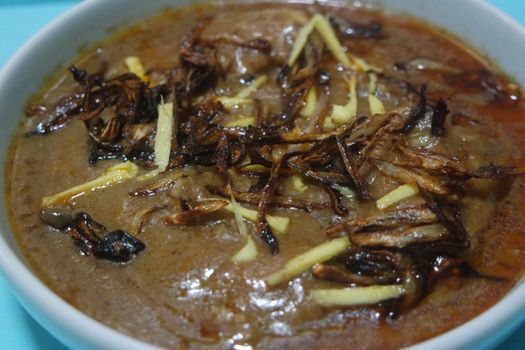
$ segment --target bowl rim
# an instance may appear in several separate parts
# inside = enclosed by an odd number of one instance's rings
[[[0,273],[5,277],[9,288],[24,307],[45,329],[67,345],[78,345],[89,344],[98,348],[117,349],[142,349],[153,350],[161,348],[132,337],[108,326],[88,316],[61,298],[42,282],[10,247],[4,236],[0,232]],[[525,318],[525,283],[517,285],[495,304],[491,307],[472,319],[446,332],[410,346],[406,349],[415,350],[449,348],[452,343],[454,348],[460,349],[476,345],[484,347],[494,346],[517,327]],[[80,2],[53,20],[29,39],[15,53],[0,70],[0,86],[6,86],[8,82],[15,78],[13,73],[28,56],[33,54],[33,48],[36,43],[49,40],[53,33],[91,8],[103,7],[107,0],[91,0]],[[461,0],[490,14],[494,19],[521,37],[525,39],[525,28],[509,15],[484,0]],[[485,344],[478,343],[483,335],[493,333],[497,328],[500,336]],[[3,208],[7,211],[6,199],[4,195]],[[11,228],[7,234],[12,235],[12,226]]]

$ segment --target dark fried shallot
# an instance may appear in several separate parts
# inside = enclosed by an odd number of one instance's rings
[[[350,285],[365,286],[378,284],[377,279],[372,276],[366,276],[351,272],[340,265],[334,265],[322,263],[315,265],[312,269],[312,274],[317,278],[329,281],[334,282]]]
[[[135,235],[141,234],[145,232],[145,227],[153,214],[158,211],[166,208],[166,206],[154,206],[156,207],[149,208],[142,210],[134,215],[131,221],[131,227],[130,231]]]
[[[272,200],[268,205],[270,207],[293,209],[308,211],[323,209],[331,207],[329,203],[321,203],[309,202],[291,199],[286,199],[277,197],[273,197]],[[254,193],[246,193],[234,191],[228,189],[209,185],[205,188],[211,193],[226,198],[234,197],[237,202],[253,205],[258,205],[261,200],[261,195]]]
[[[458,205],[454,204],[447,203],[443,202],[445,201],[439,200],[434,194],[423,191],[421,191],[426,201],[429,208],[436,214],[440,221],[459,241],[465,241],[467,237],[467,234],[463,224],[460,210]]]
[[[332,210],[339,216],[345,216],[348,214],[348,210],[344,205],[342,201],[342,196],[338,191],[331,187],[326,185],[322,185],[323,188],[330,198]]]
[[[187,225],[192,223],[196,219],[206,215],[217,211],[227,206],[229,202],[225,200],[215,199],[211,199],[202,201],[196,205],[183,212],[170,215],[166,217],[166,223],[174,225]]]
[[[266,212],[268,205],[270,202],[276,187],[280,169],[284,160],[283,158],[276,158],[273,162],[269,180],[263,190],[261,199],[258,205],[257,214],[257,225],[260,237],[268,246],[272,254],[277,254],[279,250],[278,242],[267,221],[266,216]]]
[[[404,167],[401,167],[385,161],[374,161],[373,163],[382,173],[400,181],[404,183],[417,183],[419,187],[436,194],[441,195],[448,195],[452,193],[452,189],[448,185],[446,181],[440,178],[431,176],[415,169],[408,169]]]
[[[347,172],[352,179],[353,185],[356,189],[361,199],[370,199],[370,196],[367,190],[365,179],[361,176],[356,168],[356,166],[348,156],[348,152],[346,146],[340,138],[336,138],[336,141],[339,153],[344,165]]]
[[[64,97],[57,102],[50,113],[40,122],[37,125],[33,130],[27,133],[27,136],[38,135],[44,135],[58,130],[62,128],[79,113],[81,112],[84,99],[84,94],[80,93]]]
[[[140,161],[147,161],[148,152],[143,152],[148,146],[147,142],[142,142],[153,131],[151,127],[141,126],[149,123],[157,118],[157,106],[161,99],[169,94],[170,88],[165,84],[150,88],[146,86],[142,80],[133,74],[124,74],[114,78],[106,80],[101,73],[89,74],[84,70],[70,67],[70,71],[77,82],[81,85],[83,92],[64,97],[57,103],[48,116],[43,119],[29,135],[42,135],[50,133],[62,128],[75,117],[79,117],[84,122],[93,143],[93,149],[90,155],[89,162],[94,165],[98,160],[117,159]],[[105,109],[111,109],[112,117],[106,121],[99,116]],[[143,155],[137,157],[138,153]]]
[[[448,114],[450,111],[448,110],[446,102],[440,98],[436,104],[434,108],[432,113],[431,130],[432,135],[439,136],[443,136],[445,133],[444,125]]]
[[[408,158],[409,163],[397,162],[399,165],[408,164],[423,169],[433,175],[445,175],[449,177],[454,177],[462,179],[479,178],[499,180],[525,173],[525,167],[510,165],[505,166],[495,165],[486,165],[473,170],[469,169],[462,163],[456,159],[425,149],[415,150],[399,143],[395,146]]]
[[[172,225],[198,224],[204,216],[226,207],[231,199],[257,207],[256,226],[259,236],[273,254],[279,253],[279,243],[268,221],[267,210],[275,208],[295,209],[309,212],[321,210],[320,217],[331,209],[330,225],[324,230],[328,237],[346,241],[345,245],[313,267],[312,273],[317,278],[349,286],[402,285],[405,296],[380,304],[394,314],[416,304],[439,276],[458,269],[461,273],[481,277],[464,259],[470,243],[459,207],[472,178],[499,180],[525,173],[523,166],[489,164],[473,169],[464,164],[465,154],[449,154],[447,137],[454,133],[444,129],[450,106],[441,98],[427,94],[427,85],[410,79],[411,68],[395,63],[393,77],[377,72],[386,91],[377,90],[392,99],[384,106],[400,106],[394,110],[372,116],[359,115],[333,130],[324,131],[324,122],[332,107],[333,84],[341,80],[324,70],[326,49],[320,34],[309,35],[297,59],[290,67],[276,56],[270,40],[261,38],[245,41],[234,35],[204,39],[205,19],[192,29],[180,45],[178,65],[165,74],[166,83],[153,86],[131,73],[106,78],[103,69],[90,75],[86,70],[74,67],[69,69],[78,86],[73,94],[61,98],[52,106],[38,106],[27,110],[37,125],[27,135],[45,135],[63,128],[75,117],[84,122],[91,148],[89,163],[94,164],[102,160],[130,160],[147,169],[155,168],[157,108],[162,100],[174,101],[174,119],[168,168],[152,181],[129,193],[131,197],[155,196],[169,190],[182,176],[184,167],[213,169],[214,182],[201,184],[212,194],[223,198],[201,199],[201,194],[177,199],[180,205],[157,205],[138,212],[131,223],[133,233],[141,234],[152,213],[165,209],[175,213],[165,217],[165,223]],[[75,214],[67,208],[45,208],[40,214],[42,222],[71,236],[82,253],[117,262],[128,262],[146,247],[143,243],[122,230],[110,232],[86,213]],[[261,56],[277,69],[263,71],[273,78],[263,87],[277,96],[277,102],[266,104],[267,92],[251,92],[246,104],[233,109],[220,102],[230,87],[223,84],[232,81],[219,54],[225,47]],[[482,70],[470,72],[442,71],[439,76],[470,91],[482,90],[494,98],[517,99],[519,93],[501,77]],[[331,17],[331,24],[347,42],[384,38],[381,22],[355,26]],[[402,200],[396,209],[387,210],[373,201],[383,189],[416,183],[422,194]],[[284,175],[308,179],[308,188],[326,192],[331,202],[309,199],[318,192],[289,196],[282,189]],[[482,123],[453,111],[450,127],[476,128]],[[225,126],[224,121],[246,112],[255,122],[246,127]],[[414,147],[412,141],[420,132],[437,143],[437,147]],[[315,115],[301,112],[310,91],[316,92]],[[248,85],[261,71],[247,71],[233,80]],[[368,77],[366,73],[359,77],[359,84]],[[403,73],[408,79],[395,78]],[[243,190],[233,190],[231,183]],[[448,100],[452,110],[456,104]]]
[[[176,174],[172,174],[158,180],[155,182],[142,187],[135,190],[129,193],[130,196],[148,196],[157,194],[157,193],[169,190],[177,181],[180,178],[184,175]]]
[[[54,222],[47,221],[50,225],[62,231],[74,239],[81,252],[86,255],[92,254],[96,257],[102,259],[122,263],[129,262],[139,253],[145,249],[144,243],[122,230],[118,230],[110,232],[102,225],[94,220],[86,213],[82,212],[73,217],[71,221],[66,223],[61,220],[59,225]]]
[[[426,95],[427,85],[423,84],[420,88],[418,95],[419,97],[419,101],[416,106],[412,109],[409,120],[406,123],[401,130],[403,133],[407,134],[411,132],[420,120],[424,117],[427,110],[427,100]]]
[[[351,234],[363,231],[380,230],[384,230],[397,227],[401,225],[423,225],[433,223],[437,221],[437,216],[430,210],[423,206],[417,206],[392,210],[379,215],[355,219],[336,224],[328,228],[325,232],[329,237],[333,236],[339,233],[344,232]]]
[[[426,225],[428,226],[408,227],[404,227],[397,229],[384,231],[364,232],[349,235],[349,239],[354,243],[364,247],[373,247],[396,248],[400,249],[413,244],[418,244],[442,240],[449,233],[442,225]]]

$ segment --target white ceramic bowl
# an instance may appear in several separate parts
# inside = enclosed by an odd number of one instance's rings
[[[83,2],[50,24],[17,52],[6,65],[0,74],[0,164],[4,167],[10,136],[14,131],[28,97],[39,90],[45,78],[59,66],[72,61],[80,48],[94,44],[104,38],[110,29],[132,23],[156,13],[167,7],[187,4],[192,0],[91,0]],[[0,268],[17,298],[34,317],[49,331],[68,346],[75,349],[158,349],[107,327],[83,314],[61,299],[44,285],[33,273],[23,258],[13,237],[8,221],[6,208],[3,204],[0,210]],[[376,0],[374,4],[392,11],[410,14],[424,19],[462,38],[497,62],[503,70],[517,81],[521,86],[525,86],[525,66],[522,61],[525,56],[525,29],[506,15],[481,0]],[[489,348],[495,345],[519,325],[525,317],[525,283],[521,283],[497,304],[476,318],[442,335],[411,347],[412,350]],[[5,179],[1,176],[0,185],[3,190]]]

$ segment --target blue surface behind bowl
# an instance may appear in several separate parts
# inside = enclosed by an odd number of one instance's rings
[[[78,2],[73,0],[0,0],[0,68],[11,55],[33,34],[56,17]],[[67,349],[63,345],[40,326],[22,307],[10,293],[6,282],[0,276],[0,349],[18,349],[23,350],[27,349],[58,350]],[[488,0],[493,4],[508,13],[521,23],[525,25],[525,2],[521,0]],[[516,350],[525,348],[525,325],[524,325],[495,350]]]

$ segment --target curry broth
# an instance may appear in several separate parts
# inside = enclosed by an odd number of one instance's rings
[[[150,343],[172,348],[234,348],[235,344],[259,348],[327,348],[343,344],[347,348],[397,348],[425,340],[466,322],[497,302],[520,278],[525,260],[524,183],[519,177],[497,185],[488,180],[472,180],[471,189],[463,201],[464,222],[471,245],[467,254],[479,273],[503,279],[449,275],[438,280],[427,295],[415,307],[392,318],[386,317],[378,306],[360,306],[348,308],[324,308],[310,299],[309,290],[335,286],[305,273],[283,286],[267,288],[265,278],[295,256],[326,241],[324,229],[337,221],[329,210],[308,212],[288,209],[271,209],[270,213],[291,217],[290,226],[285,234],[278,234],[280,252],[273,256],[262,241],[256,240],[258,257],[249,263],[235,264],[230,259],[244,244],[231,213],[220,211],[198,219],[194,225],[170,226],[164,222],[178,197],[201,198],[211,197],[204,185],[224,186],[224,176],[211,169],[198,165],[180,169],[176,184],[164,195],[132,197],[128,194],[144,184],[135,179],[70,199],[67,204],[76,212],[84,211],[111,230],[131,230],[133,216],[145,208],[158,208],[137,236],[147,247],[128,264],[118,264],[80,254],[72,239],[63,233],[44,224],[38,217],[42,198],[95,178],[110,165],[119,161],[101,161],[92,167],[87,162],[91,149],[83,121],[76,119],[62,129],[45,136],[24,136],[36,123],[33,117],[25,119],[18,135],[14,138],[8,173],[7,195],[14,231],[24,254],[37,274],[49,287],[73,306],[108,326]],[[470,165],[497,164],[523,159],[519,151],[525,144],[525,106],[521,100],[511,103],[490,98],[482,91],[463,93],[460,80],[444,83],[427,72],[395,70],[390,68],[418,57],[434,58],[460,70],[471,71],[487,69],[488,63],[471,54],[448,36],[412,19],[393,17],[378,11],[352,8],[322,8],[340,19],[363,25],[375,20],[382,24],[382,40],[340,39],[348,51],[381,67],[391,76],[405,78],[416,86],[426,81],[430,93],[448,98],[448,107],[460,121],[462,115],[475,116],[477,132],[469,132],[469,125],[446,123],[447,133],[439,147],[457,150],[457,157]],[[110,77],[126,72],[125,56],[137,55],[152,78],[161,76],[179,64],[179,43],[191,28],[202,18],[215,16],[219,30],[203,34],[211,36],[232,30],[241,38],[240,28],[253,26],[265,32],[283,29],[276,25],[288,21],[297,22],[310,11],[319,10],[314,6],[274,4],[210,5],[170,11],[118,33],[82,55],[76,65],[95,72],[104,61],[108,64],[105,75]],[[276,76],[276,67],[261,59],[247,60],[242,67],[226,62],[229,72],[214,91],[226,95],[239,89],[238,78],[252,70]],[[66,74],[44,88],[37,100],[49,106],[75,89],[76,83]],[[292,23],[285,39],[273,45],[284,48],[268,60],[285,61],[299,27]],[[380,77],[380,95],[388,111],[409,103],[391,92]],[[278,90],[268,87],[254,93],[273,110],[280,108],[274,101]],[[331,76],[331,86],[344,87],[334,60],[328,57],[326,67]],[[350,198],[345,202],[354,216],[376,209]],[[396,187],[394,181],[376,183],[371,189],[374,199]],[[343,87],[332,91],[327,97],[331,104],[343,104],[347,96]],[[327,195],[311,186],[313,191],[302,196],[329,200]],[[369,114],[366,100],[362,98],[360,113]],[[280,189],[284,192],[291,182],[285,176]],[[366,92],[366,83],[360,77],[358,83]],[[248,224],[249,232],[255,232],[255,225]],[[264,20],[276,27],[264,28]]]

